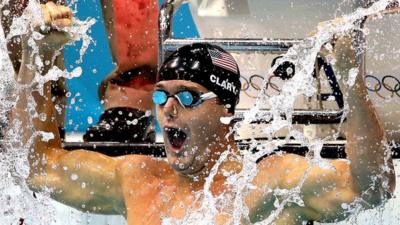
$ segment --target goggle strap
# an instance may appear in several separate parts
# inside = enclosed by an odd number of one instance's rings
[[[176,100],[177,99],[181,106],[184,108],[186,107],[182,102],[178,95],[175,94],[174,96]]]
[[[217,95],[213,92],[209,92],[207,93],[203,94],[199,97],[203,100],[205,100],[217,97]]]

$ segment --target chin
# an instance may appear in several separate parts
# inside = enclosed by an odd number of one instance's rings
[[[168,161],[171,167],[177,172],[181,174],[187,175],[191,175],[197,173],[202,170],[205,166],[203,160],[198,160],[196,156],[189,153],[185,157],[184,155],[180,156],[178,156],[172,153],[172,155],[168,156]]]
[[[170,166],[175,170],[179,172],[184,172],[182,171],[190,170],[190,167],[192,167],[194,160],[195,157],[193,155],[189,155],[189,154],[185,156],[184,154],[177,154],[173,152],[171,152],[167,150],[168,151],[167,155]],[[185,151],[180,152],[183,153],[187,151]]]

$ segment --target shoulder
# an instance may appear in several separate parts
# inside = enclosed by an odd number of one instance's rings
[[[298,155],[292,154],[276,154],[267,157],[262,160],[257,164],[258,172],[253,181],[253,184],[257,186],[268,186],[272,188],[290,188],[290,184],[294,184],[298,179],[304,172],[307,166],[307,162],[304,157]]]
[[[305,162],[305,158],[301,156],[293,154],[274,154],[263,159],[258,163],[258,167],[261,168],[281,167],[285,166],[289,166],[295,164],[301,164]]]
[[[120,181],[122,193],[125,199],[125,204],[130,204],[135,201],[138,204],[144,204],[144,202],[148,201],[167,189],[166,183],[174,174],[169,167],[164,159],[153,158],[149,156],[137,155],[124,156],[116,159],[118,162],[118,167],[117,172],[119,181]]]
[[[353,179],[350,170],[350,165],[348,160],[336,160],[322,159],[315,162],[313,159],[291,154],[286,154],[282,155],[274,155],[261,161],[258,166],[260,170],[257,176],[256,186],[261,187],[266,185],[272,189],[276,188],[289,190],[297,188],[305,206],[301,207],[302,213],[309,219],[328,222],[336,219],[341,220],[347,216],[342,207],[342,203],[351,204],[359,195],[354,185]]]
[[[150,176],[156,177],[160,177],[164,173],[169,173],[169,167],[165,160],[161,158],[155,158],[150,156],[144,155],[128,155],[124,156],[115,158],[117,165],[117,173],[124,179],[130,177],[134,177],[137,179],[146,179]]]
[[[306,168],[308,163],[307,162],[304,157],[298,155],[292,154],[276,154],[267,157],[260,161],[257,165],[258,170],[260,174],[267,173],[274,173],[269,175],[278,176],[279,174],[283,174],[293,172],[294,170],[299,171],[304,171],[304,168]]]
[[[273,155],[262,160],[258,163],[259,176],[275,177],[277,185],[281,188],[292,188],[305,178],[304,188],[315,183],[321,184],[321,182],[335,182],[339,178],[344,181],[348,180],[350,175],[349,172],[349,162],[346,160],[336,160],[322,159],[317,163],[313,163],[312,159],[306,159],[305,157],[293,154],[284,154],[280,155]]]

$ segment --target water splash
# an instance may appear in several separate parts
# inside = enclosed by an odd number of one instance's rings
[[[54,210],[49,200],[49,194],[51,190],[45,190],[42,195],[37,196],[30,190],[25,181],[29,174],[28,157],[29,149],[35,137],[40,136],[44,141],[53,139],[54,135],[49,133],[40,131],[34,132],[25,146],[20,146],[22,134],[21,121],[16,121],[10,125],[8,119],[10,113],[10,109],[15,106],[17,96],[13,94],[17,90],[25,87],[15,82],[14,75],[14,69],[8,56],[7,43],[11,38],[23,36],[31,32],[28,42],[30,47],[37,52],[39,51],[35,41],[44,37],[43,35],[33,29],[38,24],[43,24],[43,20],[38,1],[30,0],[21,17],[15,18],[10,28],[10,32],[6,38],[1,27],[0,30],[0,69],[1,75],[0,96],[1,100],[0,105],[0,117],[2,132],[0,154],[0,176],[2,180],[0,184],[0,196],[1,208],[0,212],[1,224],[15,224],[22,221],[26,224],[51,224],[54,220]],[[71,35],[71,43],[82,40],[82,45],[80,51],[80,63],[88,47],[93,41],[87,33],[91,26],[95,23],[95,19],[89,19],[82,21],[75,19],[72,27],[63,29]],[[42,76],[37,74],[33,82],[37,84],[36,89],[42,92],[44,83],[51,80],[57,80],[62,77],[70,79],[81,75],[82,71],[80,67],[76,68],[71,72],[52,67],[46,75]],[[32,117],[43,117],[35,112],[33,96],[28,99],[28,110]],[[42,62],[38,57],[35,62],[39,68],[44,66],[46,62]],[[6,6],[9,1],[1,1],[0,7]],[[7,131],[3,128],[8,126]]]
[[[389,2],[382,0],[367,9],[359,9],[354,13],[344,16],[342,21],[333,21],[320,28],[317,33],[298,45],[293,46],[275,66],[268,71],[270,75],[283,61],[290,61],[295,64],[298,69],[293,79],[285,83],[280,95],[266,98],[261,91],[255,106],[245,114],[245,121],[236,125],[236,129],[244,124],[248,123],[262,115],[261,107],[268,102],[272,107],[273,121],[265,128],[265,132],[272,137],[276,132],[284,127],[289,128],[289,135],[294,137],[314,152],[314,157],[307,158],[311,163],[317,163],[325,168],[329,168],[329,163],[324,164],[319,155],[324,140],[316,140],[310,141],[299,131],[292,127],[290,118],[296,96],[301,95],[311,96],[315,94],[315,90],[311,74],[314,68],[314,61],[322,46],[332,38],[333,34],[341,35],[351,30],[359,28],[354,23],[366,16],[374,14],[385,9]],[[2,142],[3,146],[0,156],[1,165],[0,174],[3,180],[0,186],[0,200],[6,207],[1,210],[2,219],[7,225],[19,220],[20,215],[28,216],[32,220],[31,224],[48,224],[51,219],[50,206],[46,206],[47,198],[37,199],[32,195],[25,183],[25,179],[29,172],[27,158],[28,149],[14,149],[14,144],[22,134],[18,132],[21,124],[17,122],[13,129],[9,130]],[[223,153],[213,168],[207,181],[204,190],[196,195],[196,201],[201,203],[200,210],[194,209],[181,221],[167,220],[163,223],[184,224],[193,223],[214,224],[215,216],[222,207],[233,207],[231,211],[233,216],[230,222],[232,224],[239,224],[243,221],[248,221],[248,209],[244,202],[244,196],[255,187],[251,186],[251,181],[257,173],[256,161],[262,156],[272,152],[279,146],[285,144],[287,140],[273,140],[267,143],[260,144],[256,142],[250,143],[252,148],[260,150],[256,153],[244,152],[240,159],[244,164],[243,170],[237,174],[229,174],[226,185],[232,186],[236,189],[231,196],[233,200],[233,205],[228,202],[226,196],[212,196],[210,187],[217,170],[224,160],[231,154],[230,149]],[[1,99],[6,99],[0,106],[1,121],[8,121],[6,116],[16,99],[8,99],[12,90],[19,87],[14,83],[12,66],[7,57],[6,41],[1,34],[1,73],[7,75],[1,77],[3,84],[0,88]],[[292,203],[303,205],[299,192],[308,173],[304,174],[303,178],[295,188],[290,190],[269,190],[282,199],[275,204],[276,209],[271,214],[262,224],[268,224],[273,221],[287,204]],[[75,35],[74,41],[82,38],[83,42],[80,52],[80,61],[92,39],[86,33],[95,20],[75,21],[75,25],[68,31]],[[26,34],[30,29],[31,21],[41,21],[34,15],[28,13],[14,21],[11,33],[7,39],[13,36]],[[45,76],[35,78],[35,82],[42,86],[46,81],[55,80],[61,77],[72,78],[82,74],[79,67],[71,73],[54,68]],[[53,137],[47,133],[39,132],[35,133],[45,139],[49,140]],[[30,2],[32,12],[37,12],[37,6]],[[355,211],[353,206],[344,205],[351,212]],[[287,120],[281,118],[281,113],[287,114]],[[348,85],[353,85],[353,79],[348,79]],[[14,207],[17,201],[20,207]],[[39,34],[34,38],[40,38]],[[350,74],[349,78],[355,78]]]

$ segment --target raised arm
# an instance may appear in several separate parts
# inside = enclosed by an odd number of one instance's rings
[[[12,23],[14,19],[20,17],[23,13],[28,4],[29,0],[11,0],[6,2],[2,5],[0,14],[1,22],[2,27],[4,31],[6,37],[10,34],[10,30]],[[64,78],[61,78],[56,81],[52,82],[52,94],[56,99],[55,103],[58,105],[61,110],[58,111],[56,115],[58,124],[60,128],[64,127],[65,117],[66,94],[67,90],[66,84]],[[21,37],[17,35],[8,40],[7,44],[7,48],[9,52],[9,56],[11,61],[13,65],[14,70],[17,74],[20,69],[21,64],[22,60],[22,47],[20,39]],[[64,64],[64,55],[62,52],[57,58],[54,64],[61,68]],[[60,4],[65,4],[65,0],[54,0],[55,3]],[[44,4],[52,0],[39,0],[39,2]]]
[[[323,222],[333,222],[342,220],[350,215],[356,204],[360,204],[365,208],[372,208],[384,202],[394,190],[395,182],[394,172],[390,154],[385,148],[385,134],[375,110],[368,96],[363,78],[364,72],[361,65],[354,86],[350,88],[348,97],[349,111],[347,118],[347,138],[346,151],[348,160],[331,160],[323,159],[317,165],[303,157],[296,155],[277,155],[266,158],[258,164],[259,172],[253,182],[257,188],[247,198],[247,203],[251,206],[249,215],[252,222],[269,219],[277,224],[288,224],[311,220]],[[355,58],[355,51],[351,44],[351,38],[340,38],[335,45],[335,52],[337,72],[346,78],[351,68],[358,68]]]
[[[346,150],[348,162],[340,160],[335,160],[330,164],[334,166],[334,170],[324,169],[317,166],[311,169],[309,178],[307,178],[304,188],[305,199],[308,204],[308,212],[311,219],[322,221],[330,221],[347,217],[351,210],[351,205],[355,203],[360,204],[365,208],[372,208],[379,205],[391,196],[395,186],[395,181],[394,170],[391,158],[390,152],[385,146],[385,132],[367,92],[364,81],[365,69],[365,61],[360,54],[358,62],[356,62],[356,48],[352,42],[351,38],[343,37],[336,41],[335,47],[336,67],[336,73],[344,77],[345,82],[355,84],[351,87],[349,87],[347,100],[349,108],[346,124],[347,129],[346,140]],[[313,195],[318,192],[317,196]]]
[[[50,192],[54,199],[84,211],[88,211],[100,213],[121,214],[125,211],[119,176],[118,165],[122,159],[112,158],[98,153],[81,150],[69,152],[62,149],[55,114],[53,99],[50,92],[50,82],[46,83],[43,88],[43,95],[40,94],[39,85],[32,82],[38,74],[44,75],[52,65],[42,69],[34,62],[35,57],[40,57],[44,61],[50,59],[56,50],[60,49],[68,40],[68,34],[56,29],[70,26],[72,22],[72,12],[64,6],[58,6],[53,3],[47,3],[42,9],[45,19],[46,26],[50,26],[52,30],[44,34],[44,38],[37,42],[40,52],[35,54],[32,47],[24,43],[21,67],[16,77],[17,81],[24,86],[19,88],[17,93],[18,101],[12,114],[13,124],[21,123],[17,128],[23,135],[20,148],[30,148],[29,162],[31,167],[28,183],[33,190],[39,191],[48,188],[54,189]],[[47,132],[55,135],[49,141],[45,140],[44,135],[36,132]],[[33,141],[29,142],[32,137]]]
[[[353,68],[358,67],[358,73],[355,78],[353,87],[349,87],[348,98],[349,111],[347,118],[346,153],[351,162],[350,165],[350,170],[355,183],[361,194],[362,198],[373,206],[381,203],[384,198],[388,197],[388,194],[394,192],[395,184],[394,170],[390,152],[386,145],[386,141],[385,132],[382,124],[367,92],[366,85],[364,81],[365,72],[365,56],[359,57],[359,62],[355,63],[355,52],[347,39],[341,39],[336,46],[337,54],[338,64],[344,64],[344,61],[352,62]],[[349,74],[348,83],[351,82],[351,75],[348,69],[342,68],[343,75]],[[344,49],[351,49],[350,51]]]

